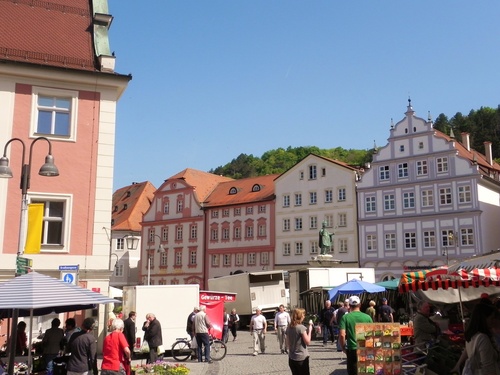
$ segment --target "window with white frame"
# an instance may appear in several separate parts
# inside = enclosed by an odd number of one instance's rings
[[[309,168],[309,180],[316,180],[317,178],[317,169],[316,165],[310,165]]]
[[[471,187],[468,185],[464,186],[459,186],[458,189],[459,203],[470,203],[471,201]]]
[[[398,178],[404,178],[408,177],[408,163],[402,163],[398,164]]]
[[[218,218],[218,214],[219,214],[218,210],[212,210],[211,215],[212,218]]]
[[[235,208],[234,211],[234,216],[240,216],[241,214],[241,208]]]
[[[414,232],[405,232],[404,235],[404,239],[405,249],[409,250],[412,249],[416,249],[416,233]]]
[[[43,210],[43,214],[41,248],[42,252],[48,251],[55,252],[63,252],[67,251],[66,234],[69,230],[69,221],[70,215],[69,211],[71,206],[71,200],[69,196],[39,195],[30,194],[31,199],[31,203],[39,203],[44,205]]]
[[[265,237],[266,235],[266,225],[264,224],[259,224],[258,227],[258,236],[261,237]]]
[[[241,237],[241,227],[237,226],[238,227],[234,227],[234,238],[236,239],[240,239]]]
[[[435,248],[436,246],[436,240],[435,231],[431,230],[427,231],[424,231],[423,234],[423,238],[424,248]]]
[[[250,206],[246,208],[246,214],[249,215],[253,214],[253,208],[254,207]]]
[[[373,234],[369,234],[371,235],[367,235],[366,239],[367,243],[367,251],[376,251],[377,249],[377,236]]]
[[[179,250],[175,252],[175,265],[178,266],[182,266],[182,252],[183,251]]]
[[[261,264],[264,265],[268,265],[269,263],[269,252],[263,252],[260,254],[261,260]]]
[[[396,250],[396,234],[394,233],[386,233],[385,236],[385,250],[388,251]]]
[[[387,166],[380,166],[379,169],[379,179],[382,180],[389,180],[390,176],[389,170],[389,166],[385,165]]]
[[[169,214],[169,202],[165,202],[163,208],[163,213],[165,214]]]
[[[326,223],[326,227],[331,228],[333,227],[333,215],[331,214],[327,214],[326,216],[325,214],[324,220]]]
[[[460,241],[461,245],[465,246],[469,246],[474,245],[474,232],[472,228],[462,228],[460,231],[460,237],[461,235]]]
[[[243,264],[243,254],[241,253],[237,253],[235,256],[235,265],[238,266],[242,266]]]
[[[299,171],[299,179],[302,180],[304,179],[304,172],[303,171]]]
[[[295,230],[302,230],[302,218],[295,218]]]
[[[309,200],[309,204],[312,205],[316,204],[317,202],[317,193],[315,192],[310,192],[309,195],[310,199]]]
[[[177,204],[177,213],[181,213],[183,211],[184,205],[184,200],[182,199],[178,199]]]
[[[259,208],[259,213],[265,213],[266,211],[266,205],[260,205]]]
[[[211,228],[211,240],[213,241],[217,241],[218,239],[218,230],[217,228],[213,228],[212,230]]]
[[[428,168],[427,161],[425,160],[421,160],[416,162],[416,172],[417,176],[421,176],[429,174],[428,173]]]
[[[197,251],[195,250],[191,250],[190,253],[190,266],[193,266],[197,264]]]
[[[120,251],[124,250],[125,246],[124,247],[125,239],[123,238],[117,238],[116,241],[116,245],[115,250]]]
[[[77,91],[61,90],[37,87],[33,87],[33,100],[31,132],[34,135],[40,135],[50,137],[56,137],[60,139],[74,140],[76,136],[78,93]]]
[[[326,190],[325,191],[325,203],[331,203],[333,200],[333,191],[332,189],[328,189]]]
[[[222,239],[225,240],[229,240],[230,238],[229,232],[229,228],[223,228],[222,231]]]
[[[246,226],[246,238],[253,238],[253,229],[254,231],[253,224],[252,226],[251,224]]]
[[[452,230],[442,230],[441,233],[441,245],[444,247],[450,247],[454,245],[453,242],[453,238],[454,234]]]
[[[439,189],[440,205],[450,205],[452,202],[452,197],[451,188],[441,188]]]
[[[311,216],[310,219],[310,229],[317,229],[317,216]]]
[[[303,246],[302,242],[295,242],[295,255],[302,255],[303,253]]]
[[[346,201],[346,188],[341,187],[343,188],[337,188],[337,200],[340,202]]]
[[[197,224],[191,224],[190,227],[190,239],[193,239],[191,240],[197,239]]]
[[[423,190],[421,191],[422,207],[432,207],[434,204],[433,195],[433,191],[431,190]]]
[[[437,171],[439,173],[444,173],[448,171],[448,158],[446,157],[441,157],[436,159]]]
[[[161,267],[165,267],[169,264],[167,262],[168,256],[168,252],[166,251],[164,251],[160,253],[160,265]]]
[[[285,243],[283,243],[283,255],[285,256],[289,256],[291,253],[291,244],[287,242]]]
[[[219,263],[220,259],[219,254],[212,254],[211,258],[212,262],[211,263],[212,267],[219,267]]]
[[[385,195],[384,196],[384,210],[387,211],[395,210],[395,195],[393,194],[387,194]]]
[[[256,253],[254,252],[247,254],[247,264],[250,265],[255,265],[256,263]]]
[[[224,254],[223,257],[223,265],[227,267],[230,266],[231,266],[231,254]]]
[[[154,228],[150,228],[149,230],[148,228],[148,243],[153,244],[154,244],[155,240],[155,230]]]
[[[403,207],[406,209],[414,208],[415,206],[415,196],[414,192],[407,192],[403,193]]]
[[[302,195],[301,193],[297,193],[293,196],[295,196],[295,206],[301,206],[302,204]]]
[[[283,219],[283,231],[290,231],[290,219]]]
[[[290,205],[290,195],[286,194],[288,195],[283,195],[283,207],[289,207]]]
[[[347,214],[345,213],[338,213],[338,227],[346,227],[347,225]]]
[[[310,241],[310,254],[317,254],[319,248],[318,241],[312,240],[314,241]]]
[[[223,217],[229,217],[229,209],[223,209]]]
[[[119,262],[115,265],[114,272],[114,276],[120,278],[124,276],[124,265]]]
[[[183,238],[183,227],[181,226],[177,226],[176,229],[176,239],[177,241],[181,241]]]
[[[369,197],[365,197],[365,212],[375,212],[376,210],[376,197],[374,196],[367,196]]]
[[[164,242],[168,242],[168,227],[163,227],[161,230],[161,241]]]
[[[338,240],[339,246],[339,253],[347,253],[348,251],[348,240],[346,239],[340,239]]]

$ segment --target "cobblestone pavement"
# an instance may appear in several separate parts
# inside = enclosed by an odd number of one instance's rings
[[[200,363],[189,360],[183,363],[191,370],[189,375],[222,375],[237,374],[248,375],[271,374],[291,374],[288,365],[288,356],[280,353],[276,334],[273,332],[268,332],[266,339],[266,353],[255,356],[252,355],[253,350],[251,334],[247,331],[238,331],[238,340],[232,341],[231,334],[227,347],[228,349],[226,357],[221,361],[215,361],[211,364],[205,363]],[[346,375],[345,355],[336,351],[336,346],[329,343],[327,347],[323,347],[322,340],[314,340],[309,347],[311,374],[318,375]],[[173,358],[167,356],[165,360],[174,362]]]

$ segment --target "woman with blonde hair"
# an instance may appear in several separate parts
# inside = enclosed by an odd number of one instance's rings
[[[302,323],[305,317],[305,310],[301,308],[297,308],[292,311],[290,324],[287,328],[286,333],[286,347],[288,348],[289,362],[289,366],[293,375],[310,375],[309,362],[309,355],[307,347],[310,343],[313,324],[311,320],[306,328]]]

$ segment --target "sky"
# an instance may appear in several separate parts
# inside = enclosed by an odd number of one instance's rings
[[[409,96],[417,116],[427,119],[429,111],[434,120],[442,112],[448,117],[485,107],[497,107],[500,103],[500,40],[499,36],[500,2],[496,0],[469,1],[463,0],[383,0],[327,0],[108,0],[109,11],[114,17],[110,30],[110,46],[116,57],[115,72],[133,76],[117,107],[114,190],[136,182],[149,181],[158,189],[167,178],[187,168],[208,171],[229,162],[242,153],[259,157],[267,151],[279,148],[310,146],[322,148],[369,149],[386,145],[392,118],[395,123],[403,119]]]

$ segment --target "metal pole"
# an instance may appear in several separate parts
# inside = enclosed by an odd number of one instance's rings
[[[148,268],[147,279],[147,283],[148,287],[150,285],[151,269],[151,257],[148,253]]]

